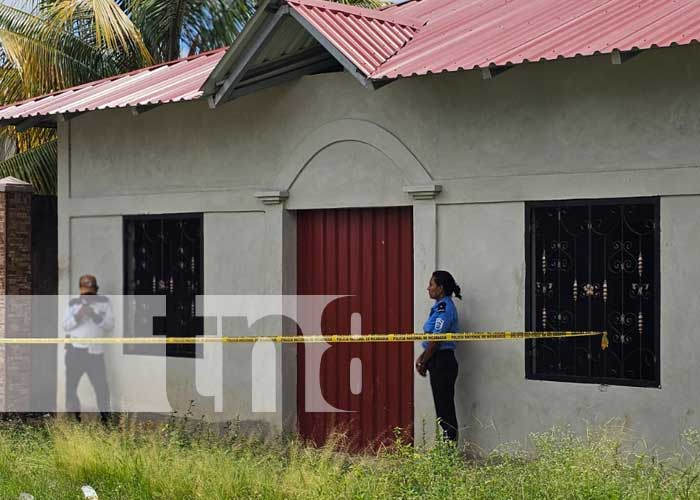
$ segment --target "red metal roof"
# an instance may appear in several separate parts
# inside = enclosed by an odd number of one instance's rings
[[[305,24],[322,45],[334,47],[370,81],[477,68],[612,52],[687,44],[700,39],[700,2],[696,0],[414,0],[377,10],[342,5],[322,0],[275,0],[268,7],[286,5],[290,13]],[[225,49],[215,51],[87,84],[29,100],[0,109],[0,123],[14,123],[30,117],[66,114],[116,107],[140,106],[195,99],[202,96],[202,86],[216,66],[215,76],[225,75],[237,61],[222,59]],[[268,15],[267,4],[255,17]],[[208,92],[215,91],[215,81]]]
[[[0,120],[15,120],[41,116],[76,113],[101,109],[134,106],[145,106],[170,102],[191,100],[200,97],[202,93],[200,89],[206,79],[227,49],[224,48],[175,61],[137,70],[132,72],[85,84],[24,101],[0,109]]]
[[[383,10],[398,17],[406,15],[426,23],[399,52],[368,77],[373,79],[392,78],[511,64],[612,52],[616,49],[622,51],[687,44],[700,39],[700,2],[692,0],[414,0]]]
[[[404,15],[395,16],[390,12],[348,6],[325,1],[309,0],[287,0],[287,4],[313,25],[322,35],[328,39],[357,67],[367,75],[371,74],[411,40],[417,30],[423,23]]]

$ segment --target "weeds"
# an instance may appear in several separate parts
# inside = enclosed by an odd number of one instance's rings
[[[308,448],[296,438],[244,435],[235,421],[221,432],[213,432],[202,425],[188,425],[187,418],[158,425],[123,421],[111,428],[69,422],[29,425],[14,423],[0,424],[0,499],[17,499],[21,491],[31,493],[37,499],[79,499],[81,485],[92,484],[101,499],[346,499],[371,499],[376,498],[436,500],[446,498],[491,499],[700,499],[700,431],[687,431],[684,446],[676,456],[663,459],[648,451],[634,451],[633,443],[624,442],[620,430],[607,428],[591,430],[583,436],[561,429],[533,435],[527,451],[511,443],[478,460],[467,460],[462,452],[449,442],[413,446],[400,441],[373,454],[353,455],[343,451],[343,436],[338,436],[323,449]]]

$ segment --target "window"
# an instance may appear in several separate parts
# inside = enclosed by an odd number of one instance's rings
[[[659,386],[659,282],[659,201],[654,199],[635,199],[527,203],[526,208],[526,260],[527,264],[526,329],[537,331],[608,330],[609,348],[602,351],[600,337],[585,337],[562,339],[542,339],[526,341],[526,378],[605,384],[645,386]]]
[[[179,214],[173,215],[124,217],[124,295],[165,295],[165,317],[157,316],[157,308],[147,300],[125,299],[125,322],[137,336],[146,333],[175,337],[189,337],[203,334],[203,318],[196,315],[196,296],[203,293],[203,231],[201,214]],[[167,344],[165,354],[172,356],[195,357],[195,344]],[[125,345],[125,353],[138,354],[150,354],[162,351],[162,347],[150,345]]]

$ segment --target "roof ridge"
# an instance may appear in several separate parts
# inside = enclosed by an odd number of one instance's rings
[[[420,1],[422,0],[399,0],[391,1],[377,9],[384,11],[392,10],[397,10],[401,7],[414,2]]]
[[[302,6],[322,8],[327,10],[374,19],[378,21],[386,22],[401,26],[408,27],[417,30],[425,25],[425,21],[382,9],[375,9],[343,4],[326,0],[285,0],[289,4],[294,4]]]

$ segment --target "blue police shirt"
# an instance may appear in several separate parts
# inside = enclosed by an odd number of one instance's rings
[[[445,297],[435,302],[431,309],[430,314],[423,327],[424,333],[456,333],[458,328],[458,317],[456,309],[451,297]],[[439,350],[450,349],[454,350],[456,347],[456,342],[444,341],[439,344]],[[422,346],[424,349],[428,347],[428,341],[423,341]]]

